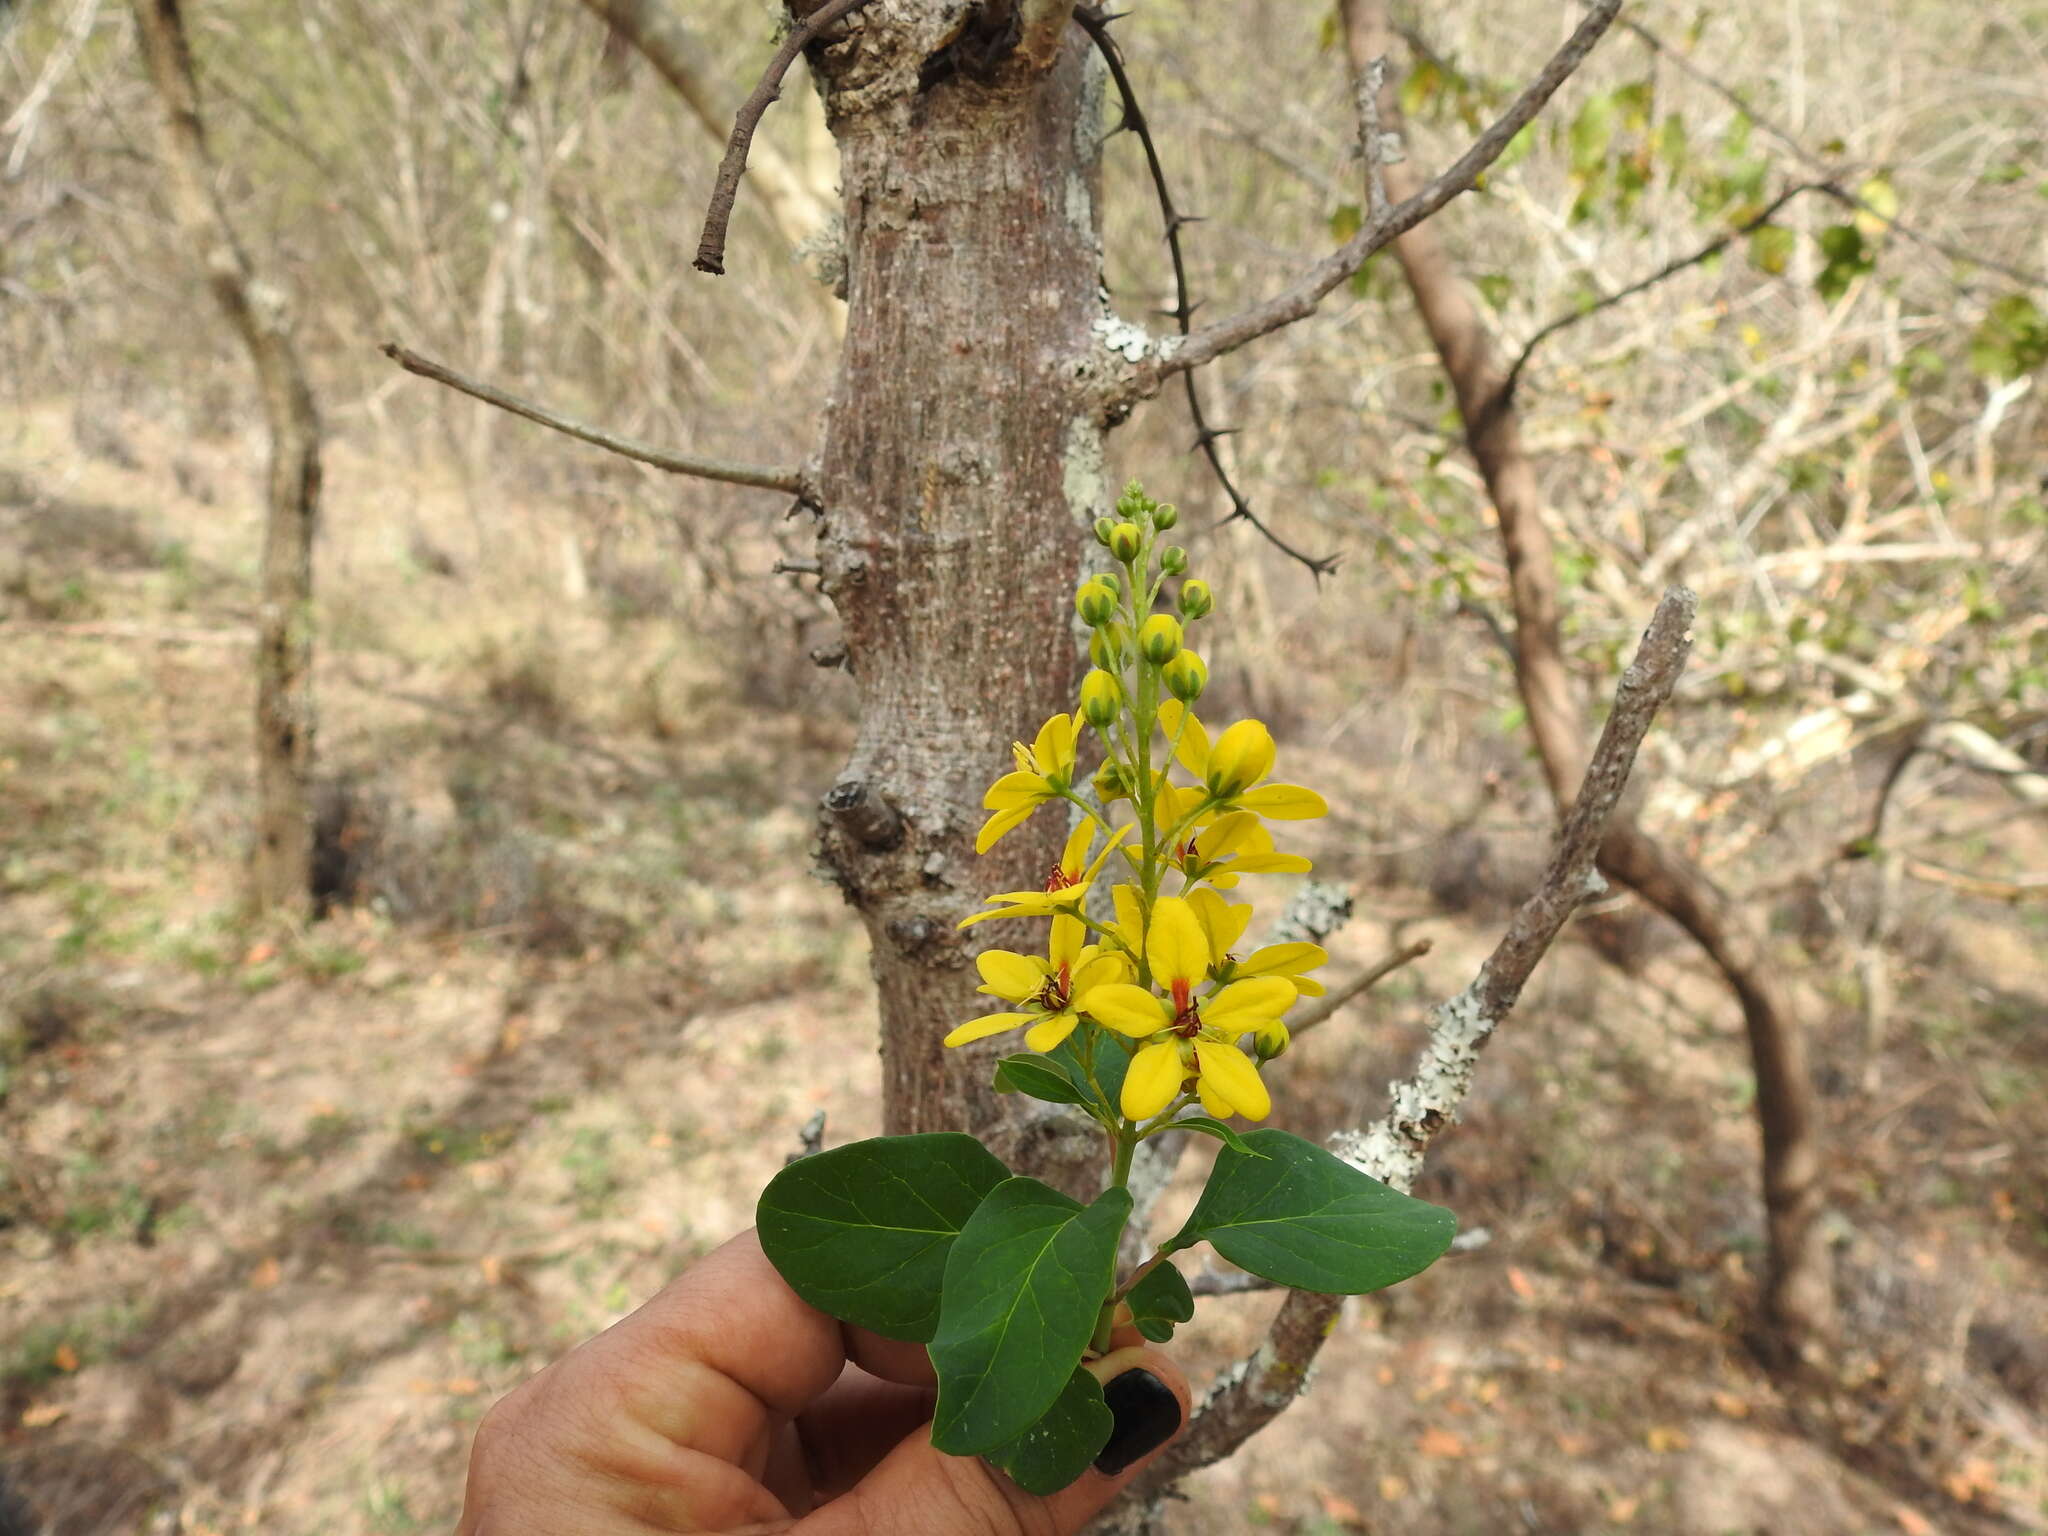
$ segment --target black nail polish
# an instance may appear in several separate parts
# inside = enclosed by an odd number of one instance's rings
[[[1166,1442],[1180,1428],[1182,1417],[1179,1400],[1163,1382],[1146,1370],[1134,1368],[1114,1377],[1102,1390],[1115,1422],[1109,1439],[1093,1464],[1104,1475],[1115,1476]]]

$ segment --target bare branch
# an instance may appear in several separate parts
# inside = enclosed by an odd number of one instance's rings
[[[751,465],[674,452],[583,423],[469,377],[394,343],[386,343],[381,350],[402,368],[508,412],[622,456],[671,473],[789,493],[809,501],[814,497],[807,477],[801,469]]]
[[[755,130],[767,108],[779,98],[781,80],[797,56],[828,27],[867,4],[869,0],[830,0],[789,32],[778,49],[752,92],[738,110],[725,154],[721,162],[694,265],[698,271],[722,276],[727,228]]]
[[[1168,343],[1158,350],[1154,359],[1112,386],[1109,403],[1126,404],[1151,392],[1164,377],[1198,367],[1226,353],[1312,315],[1323,298],[1357,271],[1372,255],[1468,190],[1587,57],[1615,19],[1622,0],[1595,0],[1585,18],[1509,108],[1456,161],[1415,194],[1367,221],[1353,238],[1320,261],[1280,294],[1215,324],[1201,328],[1177,346]]]
[[[1840,189],[1827,181],[1808,181],[1788,187],[1758,213],[1686,255],[1674,259],[1652,273],[1592,303],[1557,316],[1533,333],[1509,368],[1495,400],[1494,410],[1511,403],[1523,372],[1537,348],[1555,334],[1641,294],[1684,271],[1708,261],[1735,242],[1763,228],[1785,206],[1803,194],[1816,191],[1839,194]]]
[[[1807,146],[1788,128],[1760,110],[1742,93],[1695,63],[1684,51],[1674,48],[1659,35],[1632,18],[1622,21],[1620,25],[1684,74],[1726,100],[1767,135],[1782,144],[1798,161],[1828,177],[1818,188],[1838,202],[1880,222],[1907,239],[1956,260],[2036,288],[2048,289],[2048,275],[1992,259],[1967,247],[1935,237],[1899,220],[1895,212],[1886,210],[1836,184],[1833,179],[1841,167]]]
[[[1388,954],[1364,973],[1319,999],[1288,1021],[1289,1035],[1295,1038],[1331,1018],[1344,1007],[1398,969],[1429,953],[1433,947],[1433,940],[1424,938]]]
[[[584,0],[585,7],[641,53],[677,94],[688,111],[713,139],[724,138],[737,112],[721,82],[707,67],[709,54],[701,39],[666,0]],[[747,168],[772,220],[793,246],[816,233],[829,217],[829,210],[788,161],[766,144],[749,148]]]
[[[1119,93],[1122,111],[1121,129],[1134,133],[1140,141],[1163,220],[1174,276],[1176,301],[1172,316],[1182,337],[1189,335],[1196,305],[1191,299],[1181,230],[1194,219],[1181,213],[1175,205],[1156,143],[1104,13],[1091,6],[1077,6],[1072,16],[1096,45]],[[1219,445],[1230,429],[1215,428],[1207,419],[1192,369],[1182,374],[1189,413],[1197,431],[1193,446],[1202,454],[1233,508],[1224,521],[1244,520],[1283,553],[1306,567],[1318,582],[1336,569],[1336,556],[1312,556],[1285,540],[1257,515],[1224,466]]]
[[[1513,917],[1506,933],[1466,990],[1434,1009],[1430,1032],[1412,1077],[1394,1086],[1387,1116],[1369,1128],[1333,1139],[1333,1150],[1363,1171],[1402,1191],[1411,1187],[1430,1142],[1455,1116],[1470,1087],[1480,1052],[1513,1006],[1534,968],[1574,909],[1602,886],[1594,862],[1642,741],[1659,708],[1668,700],[1689,653],[1696,601],[1689,589],[1668,590],[1618,688],[1615,702],[1541,884]],[[1206,1397],[1188,1430],[1151,1466],[1137,1484],[1137,1499],[1154,1495],[1180,1477],[1231,1454],[1297,1397],[1344,1298],[1294,1290],[1288,1295],[1260,1347],[1221,1378]]]

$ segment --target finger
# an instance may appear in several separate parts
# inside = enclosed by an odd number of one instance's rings
[[[928,1428],[905,1438],[861,1483],[793,1527],[800,1536],[953,1536],[969,1530],[989,1536],[1073,1536],[1104,1508],[1186,1424],[1190,1400],[1186,1379],[1160,1351],[1141,1347],[1119,1350],[1089,1366],[1103,1382],[1116,1424],[1096,1466],[1067,1488],[1042,1499],[1025,1493],[979,1458],[949,1456],[931,1447]]]
[[[889,1339],[866,1330],[848,1325],[842,1329],[846,1358],[870,1374],[883,1380],[928,1389],[936,1389],[936,1377],[925,1344]]]
[[[900,1441],[930,1420],[936,1396],[934,1389],[880,1380],[851,1368],[838,1383],[808,1409],[793,1426],[803,1445],[812,1498],[798,1502],[771,1481],[770,1486],[794,1509],[809,1510],[815,1502],[840,1496],[867,1475]]]
[[[734,1238],[679,1276],[644,1306],[559,1363],[578,1387],[674,1445],[731,1461],[758,1474],[770,1431],[794,1416],[830,1385],[843,1369],[846,1350],[839,1323],[803,1303],[776,1273],[751,1231]]]

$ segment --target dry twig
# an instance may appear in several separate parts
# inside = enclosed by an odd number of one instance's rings
[[[1433,947],[1433,939],[1423,938],[1391,952],[1365,972],[1310,1005],[1289,1021],[1289,1034],[1296,1038],[1332,1017],[1345,1006],[1366,992],[1396,970],[1429,953]]]
[[[672,473],[789,493],[811,501],[808,479],[800,469],[752,465],[667,450],[590,425],[508,393],[394,343],[386,343],[381,350],[404,370],[444,385],[493,406],[624,457]]]

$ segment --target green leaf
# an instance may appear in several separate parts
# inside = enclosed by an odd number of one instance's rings
[[[1816,278],[1815,288],[1827,302],[1832,303],[1841,297],[1857,277],[1871,270],[1874,264],[1874,256],[1860,231],[1851,223],[1830,226],[1820,232],[1818,243],[1827,262]]]
[[[1866,240],[1876,240],[1890,228],[1899,211],[1899,201],[1896,191],[1887,178],[1880,174],[1866,179],[1857,190],[1857,195],[1863,206],[1857,212],[1854,219],[1855,226]]]
[[[1362,207],[1356,203],[1345,203],[1338,206],[1330,216],[1329,225],[1332,238],[1340,243],[1349,241],[1362,227]]]
[[[931,1339],[939,1323],[941,1282],[954,1241],[988,1193],[1009,1178],[1008,1170],[974,1138],[957,1132],[869,1139],[801,1159],[785,1168],[764,1189],[755,1214],[759,1237],[770,1260],[798,1295],[821,1311],[892,1338],[922,1342]]]
[[[1358,1294],[1380,1289],[1420,1272],[1446,1251],[1457,1227],[1453,1213],[1402,1194],[1373,1179],[1323,1149],[1283,1131],[1264,1128],[1243,1138],[1260,1157],[1245,1156],[1227,1147],[1219,1154],[1208,1185],[1173,1247],[1206,1239],[1228,1260],[1257,1275],[1291,1287],[1340,1294]]]
[[[1020,1093],[1045,1102],[1063,1104],[1094,1105],[1093,1095],[1084,1087],[1078,1086],[1064,1070],[1038,1055],[1018,1055],[1004,1058],[997,1063],[994,1080],[997,1093]]]
[[[1206,1116],[1187,1116],[1173,1120],[1165,1129],[1186,1130],[1213,1137],[1234,1150],[1251,1157],[1263,1156],[1249,1146],[1244,1136],[1223,1122]]]
[[[985,1453],[986,1459],[1004,1471],[1022,1490],[1045,1497],[1069,1485],[1082,1475],[1107,1443],[1115,1423],[1096,1377],[1077,1365],[1050,1409],[1020,1436]]]
[[[1571,168],[1581,177],[1589,176],[1605,159],[1614,129],[1615,99],[1610,92],[1589,97],[1571,123],[1569,133]]]
[[[1076,1084],[1086,1084],[1089,1080],[1088,1061],[1092,1061],[1094,1081],[1101,1089],[1112,1109],[1118,1104],[1130,1056],[1107,1031],[1085,1024],[1045,1058],[1063,1072]],[[1084,1037],[1090,1029],[1095,1031],[1092,1058],[1083,1059]]]
[[[1170,1340],[1176,1325],[1191,1320],[1194,1310],[1194,1298],[1185,1278],[1169,1258],[1162,1258],[1126,1295],[1125,1300],[1132,1313],[1134,1325],[1147,1340],[1160,1343]]]
[[[1131,1211],[1132,1197],[1120,1187],[1107,1190],[1088,1208],[1034,1179],[1019,1177],[998,1185],[970,1218],[947,1258],[938,1330],[928,1349],[940,1383],[931,1443],[952,1454],[982,1454],[1022,1434],[1054,1405],[1086,1347],[1112,1283],[1118,1238]]]
[[[2004,296],[1993,303],[1971,337],[1970,366],[1980,374],[1999,379],[2011,379],[2048,363],[2048,317],[2028,295],[2017,293]]]

